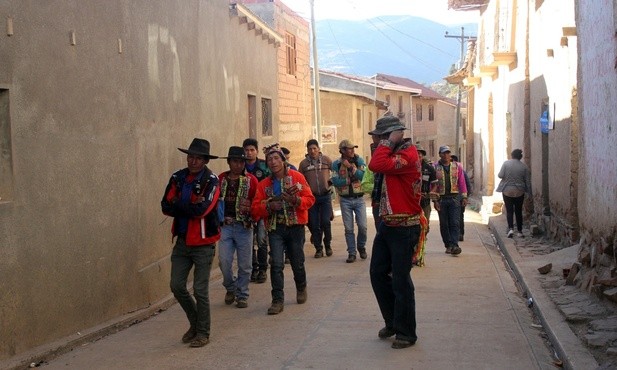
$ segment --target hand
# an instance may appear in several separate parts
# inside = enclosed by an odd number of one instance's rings
[[[282,194],[282,199],[287,203],[293,206],[295,206],[297,203],[297,199],[296,195],[290,194],[285,192],[285,193]]]
[[[349,169],[352,166],[350,162],[346,159],[345,158],[342,162],[343,166]]]
[[[467,203],[468,205],[468,200],[467,198],[463,198],[461,202],[462,207],[466,207]]]
[[[269,206],[269,209],[273,211],[278,211],[282,209],[283,209],[283,202],[279,200],[273,200],[268,202]]]
[[[436,211],[440,211],[440,203],[438,202],[434,202],[433,205],[434,203],[434,207]]]
[[[297,183],[293,185],[285,190],[285,193],[289,194],[294,195],[300,191],[300,188],[298,184]]]
[[[389,141],[395,144],[397,144],[401,142],[403,140],[404,132],[403,130],[397,130],[391,132],[388,138]]]
[[[191,203],[196,204],[201,203],[205,201],[205,197],[201,196],[199,197],[193,202]]]

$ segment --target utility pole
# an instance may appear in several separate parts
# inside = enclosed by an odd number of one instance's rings
[[[462,83],[458,83],[458,87],[456,117],[455,144],[455,150],[456,155],[458,155],[460,160],[463,161],[463,159],[459,150],[459,134],[461,123],[461,110],[462,88]],[[464,27],[461,27],[461,35],[449,35],[446,30],[445,37],[448,38],[455,38],[459,40],[461,45],[460,48],[460,63],[459,68],[462,68],[463,63],[464,59],[464,49],[465,41],[470,40],[475,40],[477,37],[469,36],[465,36],[464,31]]]
[[[314,0],[310,0],[311,12],[311,27],[312,41],[313,63],[313,73],[314,95],[314,115],[316,131],[317,136],[315,139],[319,141],[321,146],[321,111],[320,107],[319,82],[319,78],[318,57],[317,53],[316,32],[314,12]]]

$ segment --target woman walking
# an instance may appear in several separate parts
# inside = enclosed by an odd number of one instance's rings
[[[517,230],[516,237],[523,237],[522,230],[523,218],[522,213],[522,209],[525,193],[532,197],[530,172],[528,166],[521,161],[522,157],[522,149],[514,149],[511,154],[512,159],[508,160],[504,162],[498,175],[501,180],[496,191],[502,192],[506,210],[506,216],[509,230],[507,235],[508,239],[514,237],[513,214],[516,218]]]

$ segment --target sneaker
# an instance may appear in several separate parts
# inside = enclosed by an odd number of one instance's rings
[[[267,279],[266,271],[259,271],[256,278],[256,282],[260,284],[263,283],[265,283]]]
[[[321,258],[325,255],[323,255],[323,251],[319,250],[317,250],[314,256],[314,258]]]
[[[513,229],[509,229],[508,234],[507,232],[507,237],[509,238],[513,238],[514,234],[514,233]]]
[[[412,346],[417,342],[415,341],[411,341],[399,339],[395,339],[393,343],[392,344],[391,348],[398,349],[408,348],[408,347]]]
[[[234,292],[228,291],[227,291],[225,295],[225,296],[224,300],[226,305],[231,305],[235,300],[235,296]]]
[[[332,256],[333,252],[332,248],[331,247],[327,247],[325,248],[326,252],[326,256],[328,256],[328,257]]]
[[[346,263],[352,263],[356,261],[356,256],[351,254],[349,254],[347,260],[346,258]]]
[[[195,327],[190,327],[188,331],[182,336],[182,342],[185,343],[189,343],[195,338],[197,334],[196,329]]]
[[[516,236],[520,238],[524,237],[523,233],[520,231],[516,233]]]
[[[445,252],[447,254],[451,254],[452,252],[452,248],[450,247],[446,247]]]
[[[248,303],[246,298],[240,298],[237,300],[236,307],[239,308],[246,308],[248,307]]]
[[[190,347],[197,348],[202,347],[208,344],[209,342],[209,338],[202,334],[198,334],[190,343]]]
[[[451,248],[451,254],[454,255],[459,255],[462,251],[460,247],[459,246],[455,246]]]
[[[365,248],[363,248],[359,249],[361,248],[358,249],[361,259],[366,259],[367,257],[367,253]]]
[[[307,291],[306,287],[302,290],[298,290],[297,293],[297,303],[300,304],[304,304],[307,300]]]
[[[396,334],[393,328],[385,327],[381,329],[380,329],[378,333],[378,337],[381,339],[385,339],[393,336]]]
[[[272,302],[272,304],[270,308],[268,309],[267,314],[270,315],[274,315],[278,314],[282,312],[284,308],[284,306],[283,302],[277,302]]]
[[[257,276],[259,272],[258,270],[253,270],[255,271],[252,271],[250,278],[250,282],[256,282],[257,278]]]

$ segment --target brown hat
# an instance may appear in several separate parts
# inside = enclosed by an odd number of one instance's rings
[[[347,139],[343,139],[339,144],[339,151],[340,149],[351,148],[358,148],[358,146],[354,144],[349,140]]]
[[[210,144],[208,140],[198,138],[194,138],[190,145],[188,149],[177,148],[182,152],[193,155],[198,155],[203,157],[207,159],[215,159],[219,156],[210,155]]]

